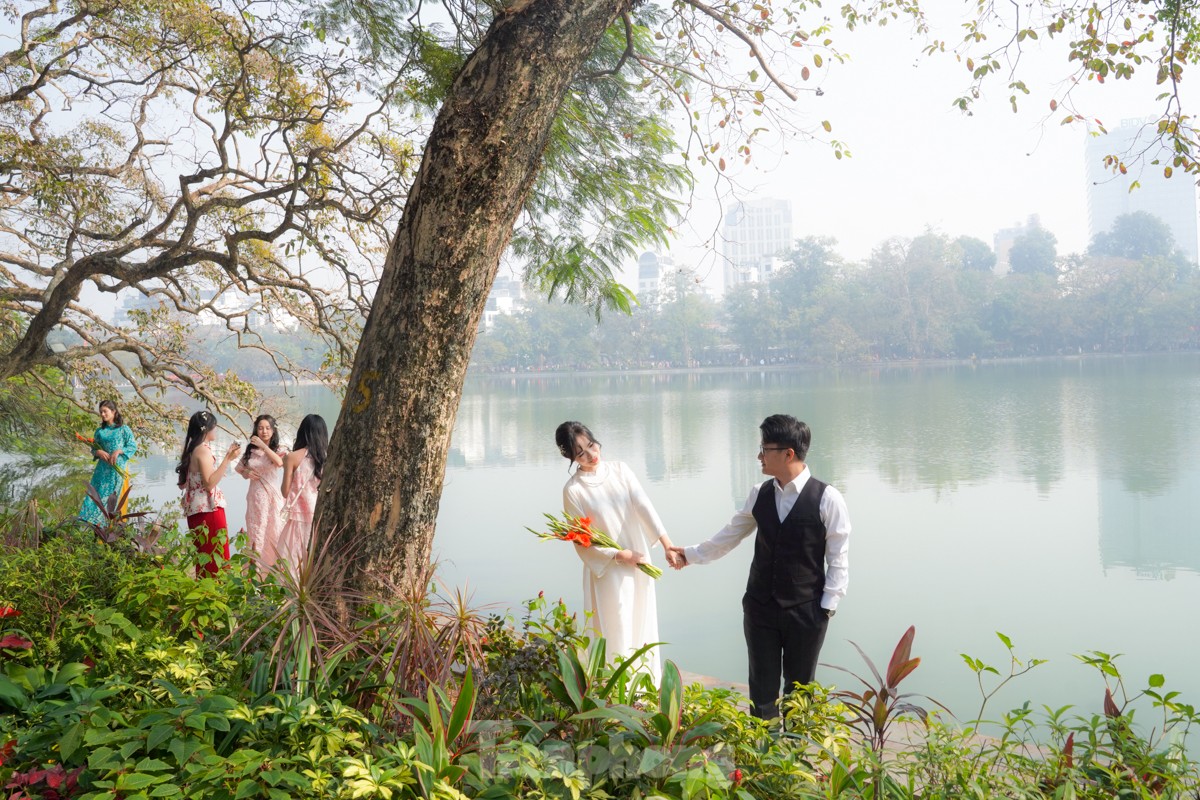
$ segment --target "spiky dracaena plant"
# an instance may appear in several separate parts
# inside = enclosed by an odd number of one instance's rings
[[[350,588],[349,572],[355,546],[339,540],[337,548],[332,547],[332,536],[319,545],[314,537],[310,537],[307,550],[300,554],[296,564],[280,560],[265,570],[264,575],[275,584],[277,604],[261,615],[245,621],[231,634],[231,638],[242,638],[241,651],[249,650],[271,636],[262,667],[270,671],[270,689],[277,690],[285,685],[298,696],[312,696],[319,687],[329,685],[334,669],[354,647],[358,635],[348,616],[338,610],[361,606],[366,598]]]
[[[898,692],[898,685],[920,665],[920,658],[911,657],[912,642],[915,635],[915,626],[910,626],[896,645],[885,673],[882,676],[872,661],[856,643],[851,642],[869,668],[874,679],[873,684],[850,670],[833,665],[828,665],[857,679],[864,687],[862,691],[841,690],[832,693],[831,697],[844,703],[853,717],[850,724],[859,730],[877,754],[882,752],[891,728],[899,717],[912,714],[928,725],[928,710],[908,700],[914,697],[922,698],[949,712],[941,703],[925,695]]]
[[[361,670],[351,688],[358,693],[356,704],[361,708],[373,707],[383,723],[405,725],[407,720],[401,701],[425,697],[431,687],[450,687],[455,683],[456,673],[483,669],[486,620],[481,609],[470,606],[470,596],[460,589],[451,590],[436,578],[437,563],[433,562],[401,584],[377,576],[387,598],[377,603],[372,617],[366,621],[360,638]]]
[[[454,682],[455,667],[482,666],[485,619],[463,592],[438,593],[433,563],[402,586],[379,580],[374,585],[383,586],[380,596],[369,596],[350,588],[358,543],[331,545],[332,537],[319,545],[313,540],[294,566],[280,561],[265,571],[276,605],[232,634],[243,637],[242,651],[269,639],[263,669],[270,671],[269,689],[287,687],[300,696],[312,696],[335,686],[338,693],[381,724],[406,726],[408,719],[401,710],[400,700],[425,696],[430,686],[448,687]]]

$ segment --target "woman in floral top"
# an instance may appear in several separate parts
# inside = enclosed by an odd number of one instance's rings
[[[208,557],[196,565],[197,578],[204,572],[215,574],[218,568],[215,552],[219,544],[225,561],[230,557],[224,497],[218,485],[229,465],[237,459],[241,449],[238,443],[231,444],[221,462],[217,464],[210,444],[216,433],[216,417],[208,411],[198,411],[190,419],[180,462],[176,469],[179,487],[183,490],[182,507],[198,551]]]

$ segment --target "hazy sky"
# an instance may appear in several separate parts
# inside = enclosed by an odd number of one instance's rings
[[[782,197],[792,200],[795,236],[828,235],[838,239],[840,253],[852,259],[864,258],[882,240],[891,236],[915,237],[928,228],[954,236],[973,235],[991,244],[994,232],[1039,214],[1043,225],[1058,237],[1060,253],[1081,251],[1089,241],[1084,149],[1089,134],[1083,124],[1059,125],[1067,111],[1050,112],[1049,101],[1069,73],[1064,42],[1035,44],[1022,55],[1021,74],[1033,93],[1021,98],[1019,114],[1011,110],[1006,74],[992,79],[970,117],[950,105],[969,84],[968,70],[950,54],[923,56],[920,38],[903,25],[855,33],[838,41],[853,60],[830,68],[820,81],[824,97],[806,93],[792,107],[812,126],[829,119],[835,137],[847,143],[853,158],[838,160],[824,143],[795,140],[787,143],[788,154],[772,160],[760,146],[753,167],[737,173],[745,196]],[[1158,115],[1153,67],[1144,67],[1139,81],[1080,84],[1073,97],[1111,130],[1125,119]],[[673,252],[678,262],[697,264],[713,286],[720,283],[720,267],[704,238],[712,232],[719,212],[710,189],[700,188],[696,207]],[[953,21],[943,17],[938,33],[945,39],[956,29]]]

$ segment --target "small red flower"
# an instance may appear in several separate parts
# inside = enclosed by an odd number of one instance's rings
[[[543,599],[544,597],[544,590],[540,591],[539,592],[538,597],[539,599]]]
[[[576,543],[585,548],[590,547],[592,543],[591,535],[588,533],[578,533],[575,538]]]
[[[743,772],[739,768],[735,768],[729,775],[730,780],[732,781],[735,787],[741,783],[743,779]]]
[[[0,607],[0,618],[4,618],[20,616],[21,612],[15,608],[11,607]]]
[[[15,634],[9,634],[0,639],[0,649],[8,649],[27,650],[33,647],[33,642],[23,638]]]

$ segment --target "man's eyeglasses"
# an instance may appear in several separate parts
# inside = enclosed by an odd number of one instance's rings
[[[761,456],[766,452],[771,451],[784,451],[789,450],[792,448],[782,447],[777,447],[760,445],[758,454]]]

